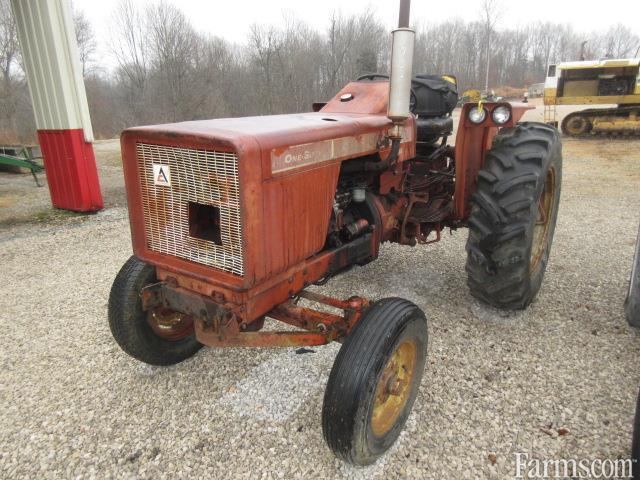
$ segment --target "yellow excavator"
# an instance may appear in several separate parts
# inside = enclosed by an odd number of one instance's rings
[[[549,65],[544,90],[544,121],[558,127],[557,112],[557,105],[615,105],[610,107],[592,108],[571,113],[564,118],[560,126],[565,135],[579,137],[598,134],[611,135],[640,135],[640,58],[632,59],[608,59],[596,61],[581,61],[561,63],[554,65]]]

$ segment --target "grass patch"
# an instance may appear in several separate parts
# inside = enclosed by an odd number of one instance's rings
[[[78,212],[53,208],[46,208],[48,209],[41,210],[37,212],[33,215],[33,220],[39,223],[49,223],[57,221],[64,221],[70,219],[81,219],[85,220],[87,218],[87,214]]]
[[[90,214],[52,208],[48,208],[32,213],[25,212],[25,215],[13,216],[0,220],[0,227],[8,227],[29,224],[47,224],[51,225],[62,224],[72,222],[83,222],[87,220]]]

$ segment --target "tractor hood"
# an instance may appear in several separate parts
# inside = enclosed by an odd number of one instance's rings
[[[366,114],[314,112],[309,113],[206,120],[138,127],[125,130],[122,135],[123,151],[128,142],[163,143],[170,141],[173,145],[196,146],[202,149],[217,149],[234,152],[241,162],[256,162],[254,169],[260,165],[264,178],[302,168],[309,168],[326,162],[337,161],[377,152],[391,121],[386,116]],[[413,124],[409,123],[408,129],[405,142],[413,138]]]

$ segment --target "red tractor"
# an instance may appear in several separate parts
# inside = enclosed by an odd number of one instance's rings
[[[408,300],[392,297],[373,302],[355,295],[343,301],[306,290],[309,285],[321,285],[347,269],[376,260],[382,242],[395,242],[413,247],[439,240],[442,229],[468,227],[467,257],[468,286],[475,297],[498,308],[523,309],[534,299],[541,285],[550,250],[558,209],[561,180],[561,144],[556,130],[542,123],[517,123],[528,106],[501,102],[463,105],[454,148],[446,143],[453,129],[452,111],[458,99],[454,77],[411,76],[414,32],[408,28],[408,1],[402,0],[400,27],[394,31],[391,76],[368,75],[348,84],[328,102],[316,105],[311,113],[197,121],[127,129],[121,139],[134,254],[117,275],[109,298],[109,322],[114,338],[127,354],[152,365],[172,365],[193,356],[201,347],[313,346],[336,341],[342,344],[329,377],[322,413],[323,434],[331,450],[345,461],[360,465],[372,463],[392,445],[403,427],[418,392],[427,352],[427,321],[422,310]],[[266,316],[299,328],[280,331],[262,330]],[[337,308],[343,314],[329,313],[297,304],[300,298]]]

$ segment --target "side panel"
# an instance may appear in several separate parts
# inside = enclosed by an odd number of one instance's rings
[[[340,163],[334,163],[298,173],[265,181],[264,186],[264,201],[262,213],[265,253],[258,270],[266,276],[278,273],[291,266],[320,251],[325,242],[336,189]]]
[[[267,177],[263,183],[264,201],[261,218],[262,226],[262,256],[256,264],[256,280],[260,281],[281,272],[319,252],[325,244],[342,160],[379,152],[382,159],[389,155],[390,148],[379,149],[378,144],[384,137],[385,127],[356,135],[306,144],[304,138],[286,148],[263,148],[263,171]],[[403,130],[403,138],[398,163],[415,156],[415,123],[412,117]],[[248,245],[255,246],[258,239],[247,238]],[[270,170],[271,176],[266,175]]]
[[[470,125],[459,126],[455,148],[456,168],[456,175],[454,201],[454,219],[463,220],[469,216],[471,195],[475,192],[477,185],[477,176],[485,161],[485,152],[489,148],[498,130],[497,126],[484,128]]]
[[[478,173],[484,164],[486,151],[490,149],[494,138],[500,128],[515,126],[525,112],[536,107],[521,103],[506,104],[502,103],[487,103],[483,105],[487,112],[487,117],[481,125],[472,124],[468,119],[469,110],[478,104],[468,103],[463,106],[456,138],[455,151],[456,172],[454,200],[454,220],[465,220],[470,214],[470,197],[476,190]],[[509,105],[512,113],[509,121],[503,125],[497,125],[492,121],[491,112],[497,107],[503,105]]]

